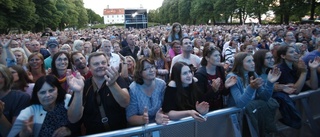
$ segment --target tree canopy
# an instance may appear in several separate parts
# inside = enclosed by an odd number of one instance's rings
[[[38,32],[43,30],[48,27],[54,30],[59,29],[61,30],[68,27],[79,28],[86,27],[90,23],[103,23],[103,18],[94,12],[90,9],[84,8],[83,0],[7,0],[3,1],[0,1],[0,33],[8,33],[11,29],[16,29],[20,31],[25,30],[30,30],[34,32]]]
[[[210,19],[212,23],[232,23],[234,18],[240,19],[238,23],[242,24],[249,17],[258,19],[260,24],[262,22],[262,15],[266,13],[271,10],[274,11],[276,18],[271,22],[278,23],[283,23],[288,24],[290,20],[301,21],[302,16],[309,15],[311,20],[315,20],[315,13],[320,13],[320,0],[164,0],[161,7],[155,10],[151,10],[149,13],[149,21],[158,22],[163,24],[168,23],[179,22],[183,24],[206,24]]]

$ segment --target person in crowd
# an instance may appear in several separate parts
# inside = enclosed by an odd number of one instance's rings
[[[111,66],[117,69],[118,71],[119,69],[119,68],[121,60],[120,56],[118,54],[112,53],[112,45],[111,41],[107,40],[103,40],[101,44],[101,46],[99,50],[100,51],[106,54],[110,60],[109,61],[110,66]]]
[[[83,110],[81,120],[76,124],[80,125],[83,124],[86,131],[86,135],[116,130],[123,129],[127,127],[126,115],[125,108],[129,105],[130,99],[128,91],[128,87],[126,83],[119,75],[118,71],[113,67],[108,67],[109,61],[108,57],[104,53],[98,52],[94,52],[89,55],[88,62],[89,69],[93,76],[85,81],[84,91],[82,96],[83,100]],[[78,119],[79,117],[74,118]]]
[[[200,61],[201,61],[199,57],[193,54],[191,54],[193,50],[192,43],[190,39],[191,38],[185,37],[181,39],[182,47],[182,53],[178,55],[173,58],[171,64],[170,71],[171,73],[172,67],[176,62],[180,61],[184,62],[188,64],[192,64],[193,66],[193,70],[192,68],[193,73],[196,69],[198,69],[200,65]]]
[[[27,93],[21,91],[15,90],[12,89],[13,81],[13,76],[9,69],[5,66],[1,64],[0,65],[0,128],[0,137],[6,137],[10,131],[13,123],[15,122],[18,115],[19,115],[20,111],[27,107],[29,105],[30,97]]]
[[[163,112],[168,114],[170,120],[176,120],[189,116],[193,117],[196,120],[202,122],[206,121],[206,119],[201,117],[200,115],[205,115],[209,110],[209,103],[205,102],[206,101],[199,102],[199,97],[196,84],[194,79],[193,77],[193,73],[190,68],[189,65],[184,62],[178,62],[176,63],[175,63],[172,69],[172,74],[171,79],[165,91],[164,99],[162,107],[163,111]]]
[[[182,50],[181,52],[181,42],[178,40],[173,40],[175,41],[171,42],[171,47],[168,52],[168,55],[170,55],[170,58],[171,60],[176,56],[180,54],[181,54]]]
[[[47,70],[52,67],[51,65],[53,56],[59,51],[59,44],[57,40],[53,39],[49,39],[46,44],[48,49],[51,54],[51,55],[44,60],[45,65],[45,69]]]
[[[139,51],[137,54],[138,59],[145,58],[143,57],[148,58],[151,56],[151,51],[149,47],[153,47],[152,46],[148,46],[143,40],[141,40],[137,43],[139,43],[140,50]],[[153,44],[152,42],[151,44]]]
[[[196,82],[198,90],[200,93],[200,98],[199,96],[200,101],[205,101],[209,103],[209,111],[218,110],[216,109],[221,109],[226,106],[223,101],[223,96],[227,96],[229,94],[229,90],[228,88],[236,82],[236,77],[231,77],[228,79],[225,78],[225,71],[223,67],[221,65],[221,58],[220,49],[217,47],[209,46],[204,49],[203,54],[204,56],[201,61],[201,66],[197,71],[194,76],[198,79],[198,82]],[[225,84],[227,85],[225,88]]]
[[[271,44],[270,47],[270,51],[275,61],[275,64],[279,64],[280,63],[276,61],[278,60],[277,52],[278,48],[282,45],[278,42],[275,42]]]
[[[139,50],[139,47],[137,46],[135,46],[134,37],[132,34],[129,34],[126,39],[126,40],[128,44],[129,45],[125,47],[120,51],[121,55],[126,56],[131,56],[136,60],[138,59],[137,54]]]
[[[72,47],[73,51],[78,51],[83,52],[84,42],[81,40],[75,40],[73,44],[73,49]]]
[[[28,58],[28,71],[31,73],[33,82],[38,81],[36,80],[42,76],[46,75],[46,73],[44,63],[44,59],[41,53],[35,52],[37,53],[32,53]]]
[[[255,54],[253,53],[254,49],[252,45],[241,45],[240,50],[242,52],[246,52],[251,54]]]
[[[155,42],[151,49],[151,57],[149,57],[153,60],[154,60],[157,72],[156,70],[156,76],[161,79],[165,81],[167,81],[167,79],[166,79],[169,73],[169,69],[168,62],[167,62],[165,57],[160,48],[162,48],[157,44]]]
[[[274,69],[269,72],[266,81],[259,77],[255,72],[255,64],[252,55],[248,53],[244,52],[240,52],[235,55],[235,59],[234,66],[231,71],[227,76],[228,78],[235,75],[237,80],[236,84],[230,87],[230,91],[231,95],[229,98],[228,106],[235,106],[239,108],[244,108],[245,113],[248,117],[249,121],[255,121],[251,122],[257,132],[258,132],[259,136],[265,136],[270,133],[275,132],[274,115],[279,105],[275,100],[271,98],[273,92],[273,88],[274,84],[280,77],[281,73],[278,69]],[[255,114],[251,112],[255,110]]]
[[[123,63],[122,62],[123,67],[121,68],[125,69],[121,72],[121,76],[124,78],[128,85],[128,86],[134,81],[133,77],[134,79],[134,72],[136,64],[136,62],[133,57],[129,56],[125,56],[125,59]]]
[[[295,44],[295,45],[297,49],[297,53],[299,54],[299,57],[303,57],[309,52],[308,49],[307,45],[299,42]]]
[[[13,48],[15,49],[11,49],[13,54],[14,54],[15,57],[17,62],[17,65],[19,65],[25,69],[26,71],[27,69],[27,57],[23,49],[21,48]]]
[[[232,39],[229,43],[229,47],[226,48],[225,53],[225,63],[227,67],[225,68],[228,73],[233,67],[234,61],[234,57],[235,55],[238,51],[238,47],[239,39],[235,37],[236,38],[232,38]]]
[[[86,58],[86,60],[91,53],[92,51],[92,43],[88,41],[87,41],[85,42],[84,43],[83,48],[83,52]]]
[[[29,57],[32,53],[37,53],[35,52],[40,53],[41,53],[44,59],[45,59],[50,56],[50,54],[48,50],[44,48],[41,48],[40,42],[34,39],[35,40],[32,40],[30,45],[29,48],[27,48],[24,46],[23,45],[25,44],[22,44],[22,48],[24,49],[27,56]]]
[[[308,53],[304,56],[303,55],[302,60],[306,63],[304,64],[308,64],[309,61],[311,60],[311,61],[315,59],[316,57],[320,57],[320,37],[316,39],[314,47],[315,49],[312,51]],[[319,68],[317,70],[317,75],[319,79],[320,75],[320,74],[318,70]],[[310,77],[310,68],[308,71],[307,77]],[[318,80],[318,87],[320,84],[320,80]]]
[[[92,78],[92,74],[91,72],[87,66],[87,62],[86,58],[84,54],[78,51],[74,52],[72,52],[71,55],[71,62],[73,65],[76,71],[79,71],[82,76],[86,79],[90,78],[91,76]]]
[[[284,40],[284,41],[280,43],[282,47],[283,46],[291,46],[289,45],[295,44],[296,40],[293,32],[291,31],[287,31],[286,33],[285,31]]]
[[[163,113],[161,108],[166,84],[162,79],[156,78],[156,69],[154,61],[150,59],[146,58],[141,58],[138,62],[136,67],[134,71],[134,82],[131,83],[129,87],[130,89],[130,103],[126,110],[126,115],[129,125],[134,126],[142,125],[155,122],[158,124],[166,124],[169,120],[167,115]]]
[[[23,66],[16,65],[12,65],[14,66],[9,67],[9,69],[11,73],[13,76],[13,80],[12,89],[14,90],[18,90],[23,91],[27,93],[31,96],[33,87],[34,87],[34,83],[33,82],[30,78],[27,73],[22,67]]]
[[[61,46],[60,51],[65,51],[69,53],[72,51],[70,46],[68,45],[70,44],[65,44]]]
[[[175,40],[181,40],[179,39],[183,38],[182,29],[181,24],[176,22],[177,23],[173,23],[171,30],[168,36],[168,43],[170,43],[174,41]]]
[[[68,53],[63,51],[58,51],[53,57],[51,66],[52,66],[50,75],[51,74],[54,75],[59,81],[63,89],[69,93],[71,93],[72,92],[68,90],[69,87],[67,81],[67,71],[68,69],[72,71],[72,66],[70,57]]]
[[[121,48],[120,43],[117,41],[116,40],[113,44],[113,51],[114,49],[113,53],[118,54],[120,57],[119,53],[120,55]]]
[[[277,56],[279,57],[277,62],[281,62],[277,66],[281,71],[282,73],[280,77],[277,81],[278,83],[283,85],[278,91],[273,93],[273,97],[279,102],[280,106],[279,110],[282,116],[281,122],[291,127],[298,129],[301,127],[301,116],[299,111],[295,108],[294,101],[288,96],[291,94],[297,94],[304,91],[311,89],[317,89],[318,87],[317,68],[320,62],[320,57],[313,58],[315,60],[307,62],[310,69],[310,78],[307,78],[307,70],[308,72],[307,66],[303,61],[299,59],[298,53],[296,51],[294,47],[290,46],[281,46],[277,52]]]
[[[41,76],[36,82],[32,94],[31,101],[31,105],[23,110],[22,110],[14,124],[8,136],[46,136],[75,136],[78,132],[71,127],[71,122],[76,122],[71,120],[74,116],[79,115],[76,113],[82,111],[80,110],[73,109],[80,106],[75,103],[70,103],[71,95],[66,94],[66,92],[61,86],[57,78],[51,75]],[[68,83],[71,89],[75,92],[82,94],[83,90],[84,82],[79,72],[76,77],[70,76],[68,79]],[[72,75],[71,73],[67,75]]]
[[[282,29],[278,29],[276,32],[276,36],[274,40],[274,42],[279,42],[280,43],[284,41],[284,30]]]

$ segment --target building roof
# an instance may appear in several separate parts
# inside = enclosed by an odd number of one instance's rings
[[[104,9],[103,15],[111,15],[124,14],[125,12],[124,13],[124,8],[117,8],[113,9]]]

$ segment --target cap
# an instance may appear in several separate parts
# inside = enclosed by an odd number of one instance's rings
[[[58,41],[54,40],[55,39],[51,39],[47,41],[47,47],[53,48],[59,45]]]

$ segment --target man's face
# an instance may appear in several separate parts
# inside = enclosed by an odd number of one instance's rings
[[[182,44],[182,51],[184,52],[191,53],[193,49],[192,47],[192,43],[190,39],[183,39]]]
[[[40,43],[37,41],[32,41],[30,47],[31,52],[40,52]]]
[[[103,42],[101,46],[102,51],[105,53],[111,53],[111,51],[112,47],[111,42]]]
[[[76,68],[77,69],[82,69],[86,68],[86,62],[87,64],[86,59],[82,54],[78,53],[79,54],[74,54],[76,55],[72,56],[73,62],[75,64],[73,64]]]
[[[133,36],[134,35],[128,35],[127,39],[126,39],[129,46],[134,46],[134,41],[135,43]]]
[[[108,61],[106,57],[102,55],[98,56],[96,56],[91,58],[89,66],[89,69],[94,77],[104,77],[106,74],[106,70],[108,66]]]
[[[89,44],[85,44],[84,47],[84,53],[87,54],[91,53],[92,49],[92,46]]]
[[[13,40],[12,41],[10,45],[11,48],[18,48],[19,47],[19,43],[17,41]]]

